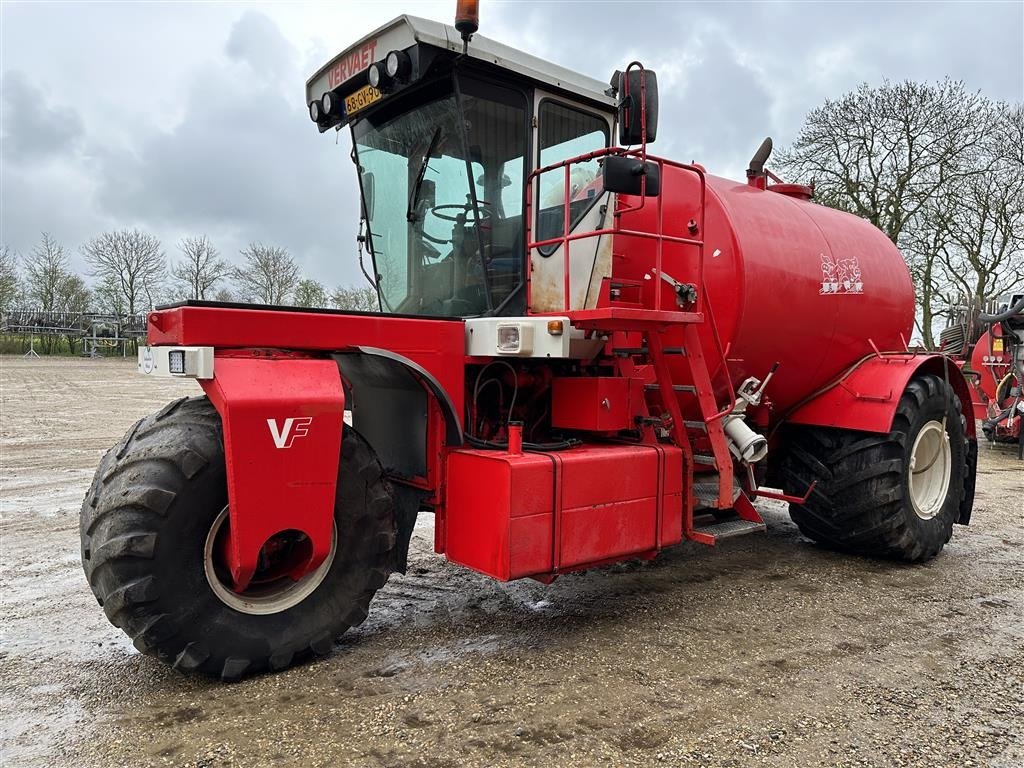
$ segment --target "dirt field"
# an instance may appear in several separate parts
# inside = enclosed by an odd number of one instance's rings
[[[136,652],[120,631],[109,625],[88,588],[79,564],[78,509],[100,456],[133,421],[179,395],[196,391],[195,383],[145,380],[123,361],[2,359],[2,487],[0,709],[3,766],[440,766],[567,765],[862,766],[1024,766],[1024,466],[1009,452],[983,446],[974,524],[957,530],[943,555],[927,565],[912,567],[836,555],[800,538],[782,507],[767,507],[768,535],[730,540],[715,550],[685,544],[646,564],[628,564],[560,578],[548,587],[529,581],[501,586],[432,555],[430,517],[418,527],[408,576],[395,576],[379,594],[366,624],[339,640],[332,657],[289,671],[229,685],[183,676]]]

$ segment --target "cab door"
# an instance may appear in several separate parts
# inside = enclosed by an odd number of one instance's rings
[[[606,235],[580,239],[568,242],[568,307],[566,303],[566,253],[564,243],[555,243],[532,250],[530,254],[530,312],[542,313],[595,307],[602,280],[612,274],[611,237]],[[566,197],[568,196],[570,234],[598,230],[611,226],[611,195],[603,189],[600,161],[595,159],[569,165],[567,182],[565,167],[549,171],[537,177],[534,187],[532,239],[536,242],[563,236]],[[613,123],[613,116],[549,93],[536,91],[534,106],[533,143],[536,167],[543,168],[609,146]]]

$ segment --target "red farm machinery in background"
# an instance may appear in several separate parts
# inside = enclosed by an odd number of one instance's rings
[[[783,183],[767,169],[770,139],[757,151],[742,183],[649,153],[659,126],[656,75],[635,62],[602,83],[476,35],[475,3],[461,3],[456,28],[406,15],[373,32],[324,66],[306,84],[310,117],[321,132],[349,129],[362,202],[360,263],[381,297],[379,314],[185,301],[151,313],[138,367],[145,375],[194,377],[204,392],[143,419],[103,458],[82,510],[82,555],[88,579],[107,616],[144,650],[182,669],[235,678],[329,651],[336,636],[365,619],[371,598],[393,572],[403,572],[417,514],[433,514],[435,551],[499,581],[527,577],[549,583],[560,574],[656,553],[686,540],[707,544],[766,529],[753,501],[761,497],[785,500],[802,532],[824,546],[916,562],[936,555],[971,512],[977,450],[970,387],[947,357],[907,351],[914,309],[911,279],[901,256],[880,231],[857,217],[815,205],[810,187]]]
[[[1018,457],[1024,459],[1024,431],[1021,426],[1024,415],[1024,293],[1012,293],[992,303],[987,312],[973,312],[964,306],[953,311],[955,321],[941,335],[943,351],[953,356],[966,375],[972,387],[974,417],[981,421],[983,434],[990,442],[1017,444]]]

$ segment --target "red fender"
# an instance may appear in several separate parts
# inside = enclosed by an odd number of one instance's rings
[[[248,585],[256,569],[261,548],[274,535],[285,530],[301,530],[313,544],[307,562],[298,566],[294,579],[318,567],[330,553],[345,401],[339,369],[333,359],[217,356],[215,378],[199,381],[222,418],[226,459],[230,529],[226,555],[235,586],[240,592]]]
[[[940,355],[917,355],[906,353],[889,353],[867,358],[821,393],[799,406],[786,420],[791,423],[830,427],[880,433],[890,432],[898,403],[910,379],[917,373],[929,373],[948,380],[961,402],[962,410],[966,417],[966,432],[969,439],[977,439],[970,388],[964,376],[954,362]]]

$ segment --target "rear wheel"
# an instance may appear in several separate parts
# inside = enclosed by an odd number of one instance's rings
[[[918,375],[910,381],[898,405],[891,431],[887,435],[816,427],[791,427],[781,468],[785,492],[802,496],[813,481],[818,483],[805,505],[792,504],[789,512],[803,534],[821,544],[855,552],[914,561],[926,560],[936,555],[950,538],[966,490],[967,447],[960,401],[947,383],[933,375]]]
[[[357,433],[346,429],[343,441],[332,548],[323,565],[296,581],[287,574],[309,555],[309,540],[298,531],[284,531],[262,547],[259,569],[249,587],[240,594],[231,589],[222,551],[229,524],[223,442],[219,416],[206,398],[183,399],[138,422],[103,459],[84,503],[81,518],[82,558],[90,586],[111,622],[130,635],[138,649],[187,671],[198,671],[230,679],[267,670],[281,669],[309,655],[329,653],[337,636],[365,619],[372,596],[388,579],[396,539],[393,496],[373,451]]]

